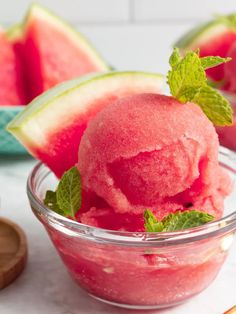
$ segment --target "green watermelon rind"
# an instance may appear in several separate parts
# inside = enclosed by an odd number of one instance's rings
[[[31,112],[33,112],[35,116],[36,115],[41,112],[44,108],[48,107],[51,103],[55,101],[59,98],[70,92],[74,89],[79,88],[87,82],[90,82],[91,80],[95,80],[97,76],[100,77],[101,73],[97,73],[93,74],[90,74],[71,80],[63,82],[48,90],[37,97],[30,103],[27,106],[8,126],[7,128],[12,128],[10,129],[17,128],[21,125],[21,121],[25,122],[29,119],[31,119]],[[25,118],[28,117],[28,119]]]
[[[38,4],[32,4],[29,9],[22,24],[22,28],[23,36],[26,31],[31,19],[35,16],[39,16],[46,21],[55,25],[59,29],[65,32],[66,36],[70,37],[73,43],[78,45],[80,49],[82,48],[94,63],[102,71],[110,70],[110,66],[108,65],[89,41],[88,39],[75,29],[69,24],[49,10]]]
[[[209,22],[205,23],[193,28],[188,32],[181,37],[177,42],[175,42],[173,46],[182,49],[186,50],[187,49],[195,48],[215,36],[219,35],[220,32],[224,32],[231,31],[236,32],[236,28],[229,24],[223,19],[219,17]]]
[[[21,39],[23,35],[22,28],[22,24],[18,23],[20,24],[15,24],[11,26],[11,27],[6,30],[6,35],[9,41],[14,42],[17,40]]]
[[[124,83],[125,78],[131,82],[130,85],[139,80],[141,82],[140,86],[146,83],[157,86],[160,91],[164,82],[164,78],[161,74],[134,71],[124,72],[111,72],[91,74],[69,81],[62,83],[49,90],[37,97],[7,125],[7,130],[22,142],[28,146],[35,145],[34,140],[34,135],[31,136],[31,131],[33,134],[33,129],[36,128],[34,121],[38,118],[42,118],[43,115],[52,114],[57,119],[57,113],[55,113],[58,107],[58,102],[75,93],[73,97],[82,97],[88,95],[92,92],[96,91],[96,97],[99,97],[99,88],[102,86],[108,93],[120,79],[120,86],[125,86]],[[76,103],[73,107],[77,109],[74,111],[79,111],[79,110]],[[45,127],[47,127],[46,120],[43,120]],[[50,130],[51,126],[49,122],[48,129]],[[60,108],[62,114],[65,110]],[[68,110],[73,110],[71,106]],[[37,133],[40,130],[36,130]]]

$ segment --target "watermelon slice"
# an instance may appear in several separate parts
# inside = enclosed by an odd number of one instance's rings
[[[228,52],[228,58],[229,56],[232,60],[226,64],[225,65],[224,71],[225,73],[225,83],[227,84],[227,88],[225,88],[226,90],[231,92],[234,93],[236,92],[236,52],[236,40],[231,46],[231,47]],[[235,103],[235,101],[233,102]],[[235,108],[235,104],[234,105]]]
[[[0,74],[1,72],[0,79],[0,106],[11,105],[21,105],[25,103],[25,99],[24,90],[22,84],[21,70],[19,60],[16,55],[13,46],[8,39],[4,31],[0,29]]]
[[[27,83],[27,77],[26,68],[24,60],[24,47],[23,40],[22,25],[20,24],[16,24],[14,25],[8,29],[6,33],[7,39],[9,40],[13,47],[17,61],[18,71],[21,75],[21,87],[24,92],[24,98],[22,104],[26,105],[29,99],[28,92],[30,88]]]
[[[108,65],[102,59],[86,39],[78,32],[59,18],[41,6],[33,4],[30,9],[23,25],[21,38],[16,38],[16,46],[19,50],[19,41],[24,45],[23,58],[24,65],[26,69],[28,85],[30,94],[29,101],[44,91],[61,82],[92,72],[108,70]]]
[[[79,79],[65,82],[57,86],[38,97],[29,104],[24,111],[17,116],[8,126],[8,130],[17,138],[18,138],[31,154],[42,161],[59,177],[68,169],[75,165],[78,159],[78,149],[81,138],[88,122],[103,108],[108,104],[113,101],[124,96],[139,93],[160,93],[163,82],[163,77],[157,74],[138,72],[108,72],[110,73],[89,75]]]
[[[216,19],[208,23],[199,26],[191,30],[176,42],[175,46],[180,48],[182,51],[193,50],[200,47],[200,56],[217,56],[226,57],[228,56],[228,52],[233,42],[236,41],[236,15],[228,15],[228,16],[216,18]],[[220,81],[224,79],[224,65],[221,65],[208,70],[207,69],[207,73],[210,78],[216,81]]]

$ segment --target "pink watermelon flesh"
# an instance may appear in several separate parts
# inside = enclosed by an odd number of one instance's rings
[[[29,94],[30,88],[29,83],[27,78],[26,65],[25,67],[26,62],[24,56],[24,45],[22,41],[18,39],[12,42],[13,47],[17,60],[17,64],[19,71],[19,72],[21,75],[21,87],[24,92],[23,93],[23,100],[22,104],[26,106],[31,98],[30,96],[29,98]]]
[[[54,25],[41,20],[40,17],[34,17],[29,20],[26,29],[24,45],[24,53],[25,65],[27,68],[28,81],[30,84],[30,90],[29,101],[40,94],[44,91],[63,81],[89,73],[104,70],[94,63],[94,62],[88,54],[79,47],[72,43],[69,37]]]
[[[72,167],[77,163],[78,159],[78,150],[82,135],[87,127],[88,122],[102,109],[107,105],[119,98],[123,96],[128,95],[133,92],[129,90],[124,90],[119,92],[119,96],[117,95],[106,95],[106,97],[102,99],[94,101],[94,103],[89,106],[90,109],[85,113],[79,112],[77,116],[74,116],[74,120],[68,122],[65,116],[65,121],[61,121],[61,126],[58,132],[53,129],[51,134],[47,134],[47,143],[42,147],[38,147],[35,151],[35,148],[31,148],[31,151],[34,156],[45,163],[58,177],[61,177],[64,172]]]
[[[227,57],[228,55],[229,50],[233,42],[236,41],[236,33],[231,31],[227,31],[225,32],[219,36],[219,35],[212,38],[206,43],[199,47],[197,48],[200,48],[200,54],[202,57],[207,56],[214,56]],[[214,80],[219,81],[223,79],[224,79],[224,64],[207,70],[207,75]]]
[[[220,88],[227,92],[235,93],[236,91],[236,32],[231,31],[227,31],[222,34],[211,39],[205,44],[200,47],[200,52],[201,56],[207,56],[212,55],[224,57],[230,57],[233,59],[229,62],[221,65],[207,70],[207,74],[210,78],[214,80],[219,81],[223,80],[224,85]],[[234,121],[233,126],[229,127],[216,127],[219,138],[220,144],[236,151],[236,142],[235,137],[236,131],[235,118],[236,114],[235,107],[236,109],[235,101],[231,99],[232,95],[231,94],[230,101],[234,110]]]
[[[226,89],[231,92],[236,92],[236,41],[235,41],[230,48],[228,53],[228,57],[231,57],[232,59],[231,61],[225,64],[225,70],[224,68],[225,74],[225,82],[227,87]]]
[[[229,126],[221,127],[217,127],[217,132],[219,136],[219,140],[221,144],[222,145],[227,147],[231,149],[236,151],[236,101],[235,96],[232,96],[231,94],[230,100],[234,113],[233,121],[233,125],[228,127]],[[234,63],[236,62],[234,61],[233,61]],[[232,78],[234,77],[233,75]]]
[[[220,144],[236,151],[236,141],[235,137],[236,131],[236,105],[234,93],[236,92],[236,33],[229,33],[227,37],[221,38],[222,42],[222,52],[218,54],[223,57],[227,56],[233,58],[230,62],[209,70],[212,71],[217,71],[218,67],[220,72],[216,72],[219,76],[214,77],[218,79],[224,78],[224,84],[223,89],[226,91],[225,94],[226,98],[228,94],[228,96],[234,111],[234,116],[233,125],[229,127],[216,127],[219,138]],[[208,53],[211,54],[210,50]],[[227,92],[230,92],[229,95]]]
[[[25,104],[25,98],[23,84],[20,60],[15,52],[13,45],[8,41],[5,34],[2,31],[0,34],[0,48],[1,46],[0,55],[0,74],[1,72],[0,79],[0,106],[9,105],[21,105]]]

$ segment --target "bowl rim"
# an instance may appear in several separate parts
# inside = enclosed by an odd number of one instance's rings
[[[46,207],[34,191],[34,187],[41,184],[51,172],[42,162],[38,162],[32,170],[28,177],[27,184],[27,194],[33,211],[36,216],[42,223],[51,225],[53,228],[72,236],[85,238],[97,242],[114,244],[126,246],[145,247],[156,247],[171,246],[181,244],[185,244],[213,237],[217,237],[223,234],[227,234],[236,230],[236,210],[226,216],[208,223],[201,226],[173,232],[139,232],[117,231],[99,228],[83,224],[60,215]],[[220,147],[220,154],[227,158],[231,163],[236,164],[236,153],[224,147]],[[236,167],[232,168],[226,164],[227,168],[236,175]],[[42,177],[38,178],[39,172],[45,171]],[[39,178],[40,183],[36,182]]]

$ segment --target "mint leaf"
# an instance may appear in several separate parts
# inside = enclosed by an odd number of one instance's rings
[[[228,57],[229,58],[222,58],[218,56],[206,56],[208,57],[204,57],[200,58],[202,67],[204,68],[204,70],[217,66],[223,63],[226,63],[232,60],[232,59]]]
[[[176,66],[181,60],[181,58],[180,53],[178,48],[174,48],[174,50],[170,57],[169,62],[171,66],[172,67]]]
[[[197,53],[191,51],[187,52],[184,58],[180,59],[180,61],[172,67],[172,69],[168,73],[167,81],[169,85],[171,93],[174,97],[180,100],[181,96],[183,92],[187,88],[197,88],[202,86],[207,85],[207,81],[204,69],[201,65],[200,59]],[[175,49],[170,58],[170,62],[174,54],[176,54]]]
[[[199,56],[200,56],[200,48],[197,48],[197,50],[196,48],[194,52]]]
[[[56,192],[49,190],[46,193],[46,195],[44,200],[44,204],[49,208],[59,214],[62,214],[63,213],[61,209],[59,207],[57,203]]]
[[[80,174],[77,168],[78,167],[74,167],[64,173],[58,185],[56,192],[57,203],[59,207],[63,212],[64,215],[74,217],[76,212],[81,206],[81,179]]]
[[[81,179],[80,174],[77,168],[74,167],[64,173],[61,179],[55,192],[50,190],[47,191],[45,196],[44,203],[47,207],[61,215],[65,216],[69,216],[73,218],[75,217],[76,212],[80,209],[81,205],[81,193],[82,195],[81,186]]]
[[[170,214],[162,220],[162,222],[164,226],[163,230],[164,232],[168,232],[182,230],[199,226],[207,223],[213,220],[214,218],[215,217],[207,213],[194,210],[190,210],[192,211],[187,211],[183,212],[179,211],[175,213]]]
[[[201,87],[198,86],[194,87],[190,87],[188,86],[186,87],[181,90],[181,94],[178,99],[179,101],[183,103],[188,103],[186,102],[192,101],[196,94],[200,89]]]
[[[172,213],[168,215],[159,222],[157,219],[149,209],[144,212],[144,219],[145,223],[144,226],[146,232],[170,232],[175,231],[182,230],[195,227],[205,224],[213,220],[215,217],[207,213],[195,210],[184,211],[184,212],[179,211]]]
[[[216,90],[207,84],[208,83],[205,71],[205,69],[209,68],[222,63],[223,62],[228,62],[230,58],[208,57],[200,58],[198,49],[196,52],[191,51],[187,52],[185,56],[181,58],[178,49],[175,48],[169,60],[172,69],[168,72],[167,81],[172,95],[182,103],[193,102],[201,107],[202,110],[213,123],[218,126],[231,125],[233,120],[233,112],[230,104],[228,100]]]
[[[145,224],[144,224],[146,233],[147,232],[162,232],[164,227],[162,223],[163,222],[159,222],[150,210],[145,210],[144,214],[144,218]]]
[[[216,90],[209,86],[204,86],[199,89],[192,98],[191,101],[194,103],[198,104],[209,119],[210,120],[217,126],[231,125],[232,123],[232,119],[233,111],[231,107],[225,97]],[[214,110],[211,109],[214,108]]]

